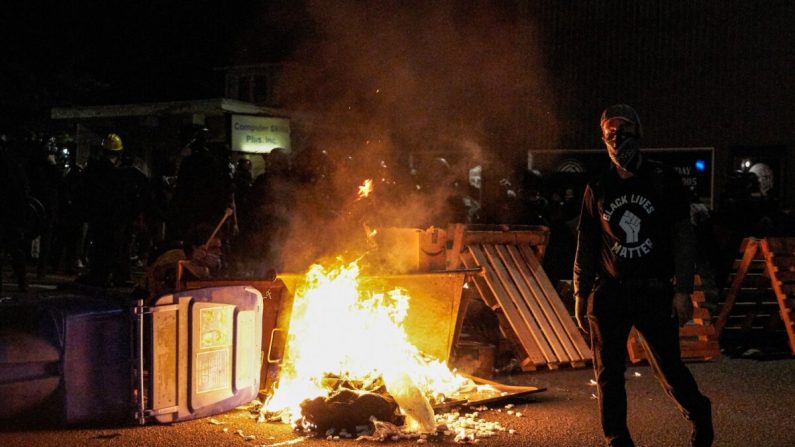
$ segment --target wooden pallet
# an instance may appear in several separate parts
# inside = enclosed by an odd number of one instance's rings
[[[785,329],[791,352],[795,355],[795,238],[772,238],[760,239],[760,248],[765,261],[767,275],[779,306],[779,313]]]
[[[695,289],[691,295],[694,309],[693,320],[679,329],[681,358],[686,359],[699,359],[710,360],[720,355],[720,348],[717,333],[709,311],[704,305],[705,299],[705,294],[701,287],[702,283],[700,278],[697,274],[694,280]],[[646,352],[641,341],[641,335],[633,327],[628,340],[627,346],[630,362],[637,363],[647,359]]]
[[[746,238],[739,249],[743,256],[735,261],[735,272],[730,286],[727,290],[715,325],[718,335],[725,338],[761,334],[768,337],[785,333],[791,352],[795,355],[795,328],[792,323],[795,319],[795,238],[770,238],[762,239]]]
[[[554,370],[567,363],[573,367],[583,367],[593,358],[591,352],[536,257],[537,251],[528,243],[518,243],[512,239],[502,243],[491,234],[484,243],[478,243],[476,235],[469,235],[464,253],[460,256],[466,268],[482,268],[482,273],[474,278],[475,287],[483,301],[497,314],[503,334],[521,349],[520,365],[524,371],[532,371],[544,366]]]

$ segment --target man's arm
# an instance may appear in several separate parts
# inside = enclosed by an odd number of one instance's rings
[[[573,285],[575,300],[575,315],[579,328],[588,333],[590,328],[586,322],[586,318],[588,299],[592,291],[596,275],[599,244],[598,220],[595,219],[596,207],[592,190],[589,185],[585,191],[577,233],[578,239],[573,270]]]
[[[678,293],[684,293],[689,295],[693,290],[693,282],[695,271],[695,247],[697,242],[693,228],[688,217],[680,220],[674,223],[672,236],[676,285],[674,290]]]
[[[693,307],[690,295],[693,290],[693,282],[695,270],[695,255],[696,237],[688,216],[675,222],[672,229],[672,239],[675,275],[675,292],[673,300],[673,311],[681,327],[692,318]]]
[[[667,173],[666,179],[667,189],[670,193],[668,197],[672,200],[670,210],[673,221],[671,229],[671,238],[674,267],[675,291],[673,299],[673,314],[682,326],[692,318],[693,307],[690,295],[693,290],[693,282],[695,270],[695,261],[696,239],[694,231],[690,221],[690,206],[686,198],[690,195],[683,183],[681,177],[671,168]]]

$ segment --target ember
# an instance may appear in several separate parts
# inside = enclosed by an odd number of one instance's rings
[[[366,179],[363,184],[358,187],[359,190],[358,195],[358,199],[367,198],[373,190],[373,179]]]

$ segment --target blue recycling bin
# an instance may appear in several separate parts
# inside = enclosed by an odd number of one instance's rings
[[[262,297],[256,289],[243,286],[191,290],[167,295],[146,306],[141,301],[130,304],[77,294],[55,295],[34,304],[0,306],[0,403],[0,420],[38,420],[50,423],[69,424],[174,422],[217,414],[253,400],[258,394],[261,363]]]

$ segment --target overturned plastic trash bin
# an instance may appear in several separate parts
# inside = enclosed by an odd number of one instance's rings
[[[262,297],[254,288],[239,286],[200,289],[165,295],[146,307],[139,301],[130,305],[118,304],[105,299],[74,294],[54,296],[35,304],[0,306],[0,403],[0,419],[7,421],[35,421],[61,425],[119,423],[175,422],[218,414],[255,399],[260,386]]]

